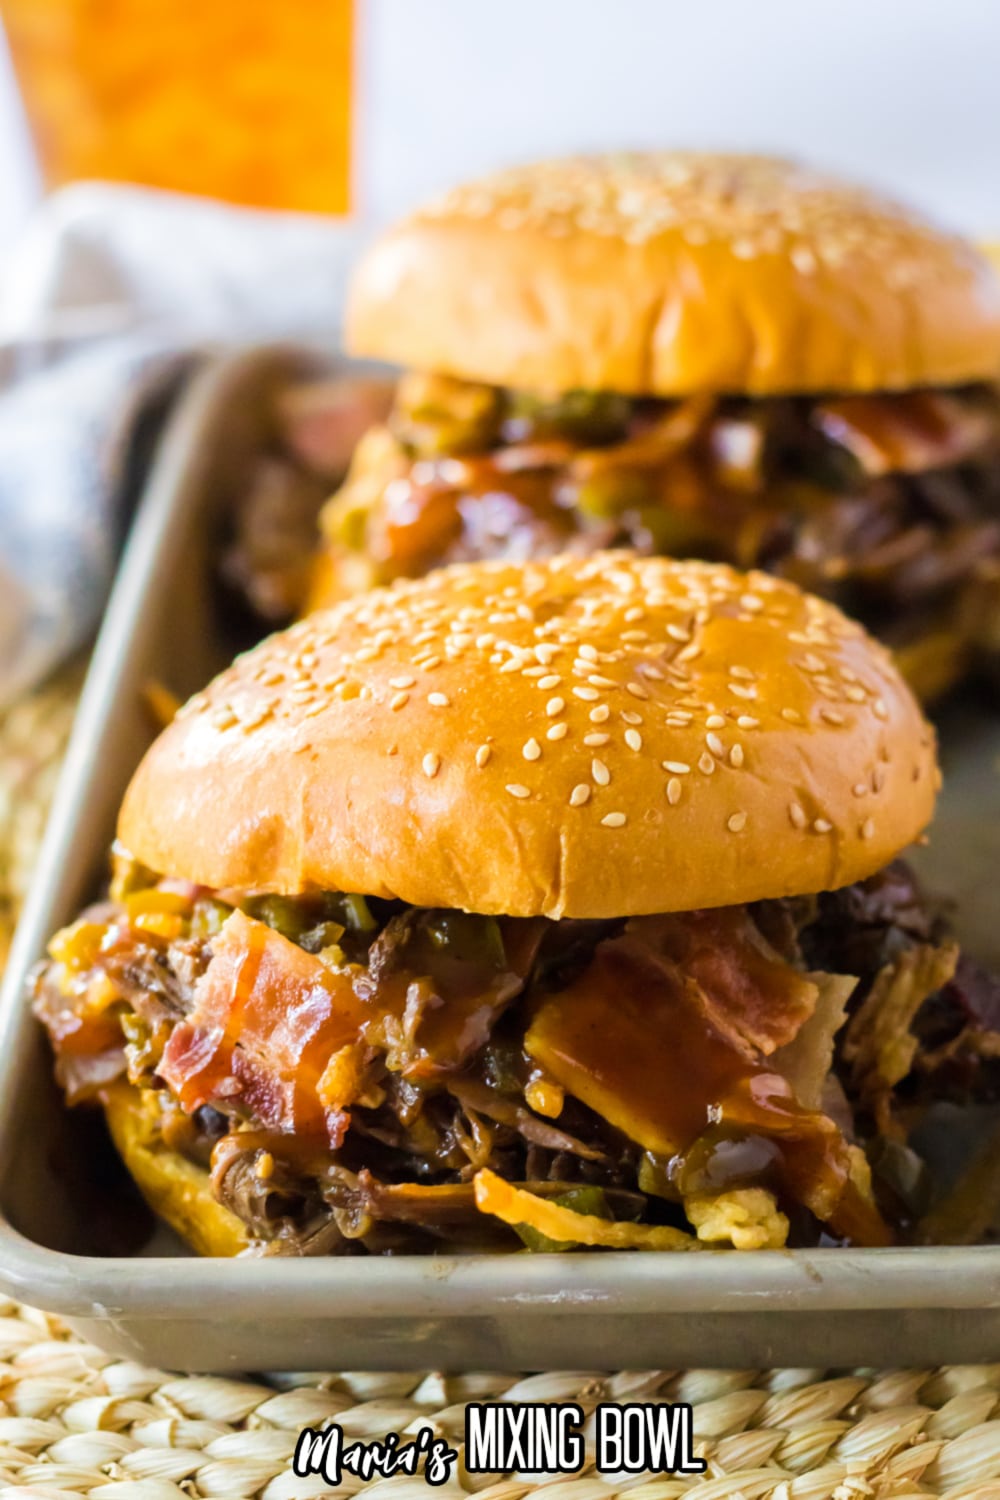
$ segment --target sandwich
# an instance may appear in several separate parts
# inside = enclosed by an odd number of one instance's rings
[[[930,822],[938,780],[934,735],[886,650],[834,606],[768,574],[618,551],[518,565],[497,561],[454,566],[343,602],[262,642],[185,705],[141,761],[121,807],[110,894],[54,938],[32,989],[69,1103],[103,1105],[113,1137],[148,1201],[202,1253],[337,1254],[588,1248],[675,1250],[887,1243],[915,1232],[915,1204],[871,1173],[886,1142],[899,1150],[935,1088],[922,1054],[974,1069],[988,1051],[967,1012],[968,981],[898,858]]]
[[[404,367],[393,411],[362,440],[346,483],[322,513],[323,544],[312,591],[314,604],[451,561],[528,558],[626,545],[648,552],[765,568],[835,602],[895,648],[905,674],[925,699],[1000,658],[1000,283],[977,250],[882,197],[785,161],[733,155],[650,153],[571,159],[520,168],[456,189],[378,239],[359,267],[348,303],[348,348]]]

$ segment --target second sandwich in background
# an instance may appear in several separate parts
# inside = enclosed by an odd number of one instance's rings
[[[784,161],[729,155],[651,153],[572,159],[521,168],[460,188],[426,207],[380,240],[359,269],[347,315],[351,351],[408,367],[390,420],[361,443],[351,476],[324,516],[327,549],[314,593],[316,603],[445,562],[488,557],[521,558],[628,543],[642,550],[764,567],[832,599],[892,645],[917,692],[930,699],[974,668],[1000,661],[1000,321],[1000,287],[990,266],[972,247],[883,198]]]

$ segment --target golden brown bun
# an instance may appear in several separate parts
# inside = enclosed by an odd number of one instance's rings
[[[892,389],[992,379],[1000,372],[1000,282],[986,259],[973,248],[886,199],[784,160],[734,155],[647,153],[579,158],[526,166],[459,188],[426,207],[379,240],[361,263],[348,305],[347,338],[352,352],[502,386],[558,390],[581,388],[670,396],[706,391],[753,393]]]
[[[295,893],[318,887],[486,913],[592,918],[720,905],[838,887],[876,871],[918,835],[932,816],[936,776],[934,736],[884,649],[832,607],[768,575],[612,552],[529,564],[470,563],[365,595],[303,621],[247,654],[188,705],[148,752],[126,794],[118,830],[126,850],[156,871],[207,885]]]
[[[208,1173],[163,1144],[157,1129],[157,1105],[149,1093],[123,1082],[106,1089],[102,1098],[112,1140],[149,1206],[200,1254],[213,1257],[234,1256],[247,1247],[246,1231],[240,1221],[212,1195]]]

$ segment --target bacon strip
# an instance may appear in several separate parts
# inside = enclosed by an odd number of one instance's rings
[[[817,984],[786,961],[767,941],[744,905],[727,908],[636,919],[629,929],[695,981],[698,993],[692,992],[691,1000],[704,1006],[706,1021],[748,1056],[771,1053],[791,1042],[815,1010],[819,991]]]
[[[525,1037],[526,1052],[571,1093],[644,1148],[668,1159],[685,1154],[710,1127],[723,1126],[778,1141],[784,1190],[824,1220],[836,1225],[847,1212],[866,1243],[885,1243],[888,1234],[873,1204],[858,1203],[859,1190],[852,1180],[849,1147],[834,1121],[798,1102],[789,1083],[767,1062],[766,1053],[775,1047],[775,1029],[768,1021],[768,1007],[783,1008],[782,995],[762,989],[753,997],[748,983],[728,983],[729,963],[736,964],[735,949],[725,960],[727,914],[720,913],[722,949],[714,960],[701,943],[711,923],[687,935],[681,930],[689,918],[634,920],[621,937],[601,945],[587,971],[541,1005]],[[765,958],[751,940],[742,972],[747,977]],[[815,1005],[816,986],[796,975],[810,991]],[[800,1003],[798,1029],[805,1020],[806,1005]],[[683,970],[674,955],[687,954]]]
[[[212,961],[196,987],[193,1013],[174,1028],[157,1070],[188,1112],[212,1102],[236,1103],[269,1129],[303,1136],[343,1135],[343,1119],[324,1108],[317,1093],[320,1079],[332,1054],[358,1037],[367,1013],[347,977],[333,973],[314,957],[266,925],[237,911],[229,918],[214,941]]]
[[[826,437],[852,454],[870,477],[894,472],[917,473],[950,466],[967,460],[985,445],[995,428],[995,419],[990,413],[943,391],[919,391],[886,395],[862,395],[819,403],[813,413],[813,422]]]

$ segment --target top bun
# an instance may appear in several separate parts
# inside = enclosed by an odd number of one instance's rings
[[[292,894],[325,888],[492,914],[595,918],[716,906],[835,888],[878,870],[921,832],[932,815],[937,777],[933,734],[885,650],[833,607],[769,575],[615,552],[528,564],[470,563],[358,597],[276,635],[242,658],[186,706],[148,752],[126,795],[118,831],[124,848],[154,871],[208,885]]]
[[[557,391],[578,388],[675,397],[699,392],[750,393],[887,390],[994,379],[1000,371],[1000,283],[987,261],[970,246],[882,197],[783,160],[736,155],[649,153],[576,158],[518,168],[455,190],[420,211],[375,243],[355,277],[347,318],[347,343],[354,353],[500,386]]]

